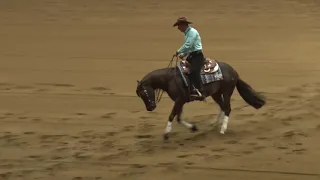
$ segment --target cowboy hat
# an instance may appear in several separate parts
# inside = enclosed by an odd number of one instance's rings
[[[192,22],[188,21],[186,17],[180,17],[180,19],[179,17],[175,23],[174,23],[173,27],[174,27],[180,24],[192,24]]]

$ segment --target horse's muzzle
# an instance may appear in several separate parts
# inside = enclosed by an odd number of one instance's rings
[[[156,105],[153,101],[152,103],[151,103],[146,107],[147,111],[151,111],[155,110],[157,106]]]

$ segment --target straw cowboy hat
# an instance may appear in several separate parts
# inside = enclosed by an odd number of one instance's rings
[[[174,27],[180,24],[192,24],[192,22],[188,21],[186,17],[180,17],[180,19],[179,17],[175,23],[174,23],[173,27]]]

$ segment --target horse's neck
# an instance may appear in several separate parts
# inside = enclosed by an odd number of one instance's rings
[[[159,69],[152,72],[147,75],[144,80],[144,84],[151,86],[152,88],[156,90],[157,89],[165,90],[165,92],[168,88],[168,83],[171,78],[170,77],[172,76],[172,72],[173,68],[162,68],[164,69]]]

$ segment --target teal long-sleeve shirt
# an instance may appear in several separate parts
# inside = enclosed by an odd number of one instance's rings
[[[191,27],[188,27],[186,31],[184,33],[184,43],[181,48],[177,50],[178,53],[184,55],[187,53],[190,53],[195,51],[202,50],[202,45],[201,38],[198,32],[195,28]]]

